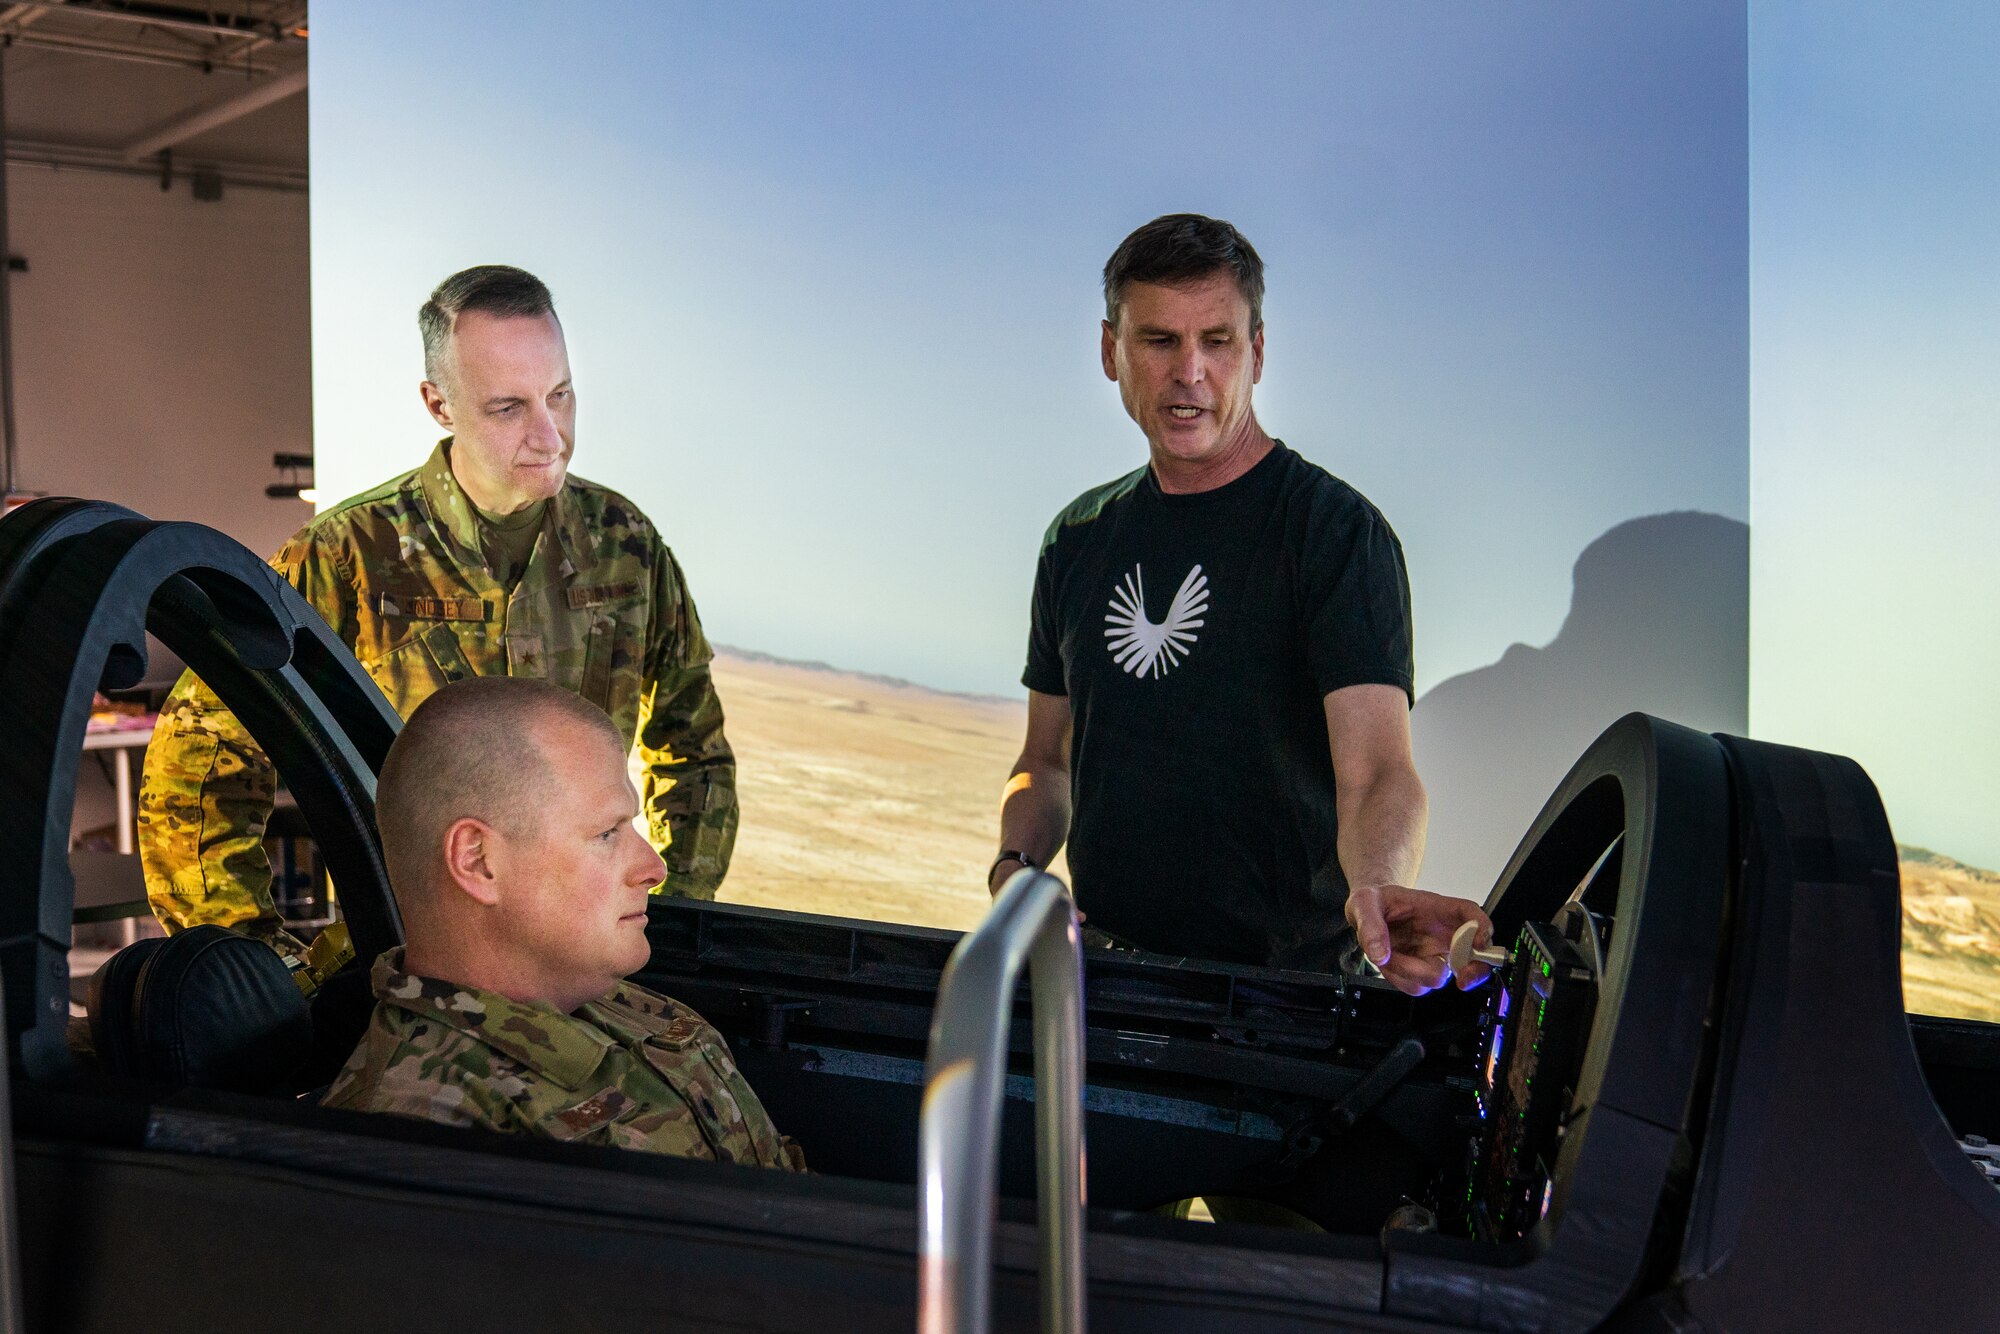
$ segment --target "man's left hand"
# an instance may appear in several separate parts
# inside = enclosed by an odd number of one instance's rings
[[[1480,907],[1469,900],[1392,884],[1352,890],[1345,911],[1364,953],[1388,981],[1407,994],[1420,995],[1454,981],[1448,955],[1453,934],[1466,921],[1479,923],[1475,944],[1484,946],[1491,942],[1492,924]],[[1490,971],[1486,965],[1474,961],[1455,977],[1461,991],[1481,984]]]

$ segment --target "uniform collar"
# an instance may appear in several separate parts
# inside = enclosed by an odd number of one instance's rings
[[[421,491],[436,526],[443,534],[463,567],[485,568],[485,559],[477,510],[452,472],[449,455],[452,437],[442,439],[419,471]],[[545,521],[553,526],[561,554],[556,575],[564,582],[586,567],[591,551],[590,535],[573,479],[566,478],[563,486],[551,500]]]
[[[397,947],[378,957],[371,974],[374,993],[381,1002],[455,1029],[493,1048],[568,1089],[580,1089],[602,1061],[607,1050],[619,1045],[619,1038],[600,1031],[585,1020],[566,1014],[545,1003],[517,1001],[495,992],[411,974],[403,970],[403,948]],[[617,999],[620,989],[614,989],[605,999]]]
[[[593,1024],[611,1034],[614,1039],[628,1046],[642,1043],[657,1034],[672,1018],[662,998],[626,980],[618,984],[605,996],[582,1007]]]

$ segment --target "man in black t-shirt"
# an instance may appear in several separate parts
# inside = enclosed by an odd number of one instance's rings
[[[1025,684],[1031,692],[1026,742],[1002,802],[1001,850],[988,875],[993,891],[1023,865],[1045,865],[1066,840],[1078,904],[1093,930],[1155,952],[1323,971],[1332,970],[1346,929],[1389,980],[1414,993],[1449,982],[1450,933],[1467,920],[1491,927],[1471,902],[1411,889],[1422,854],[1427,804],[1412,762],[1408,719],[1413,680],[1409,594],[1400,545],[1384,517],[1358,492],[1267,436],[1250,405],[1263,362],[1262,262],[1232,225],[1196,215],[1167,215],[1133,232],[1106,264],[1102,364],[1150,446],[1149,466],[1077,498],[1050,526],[1037,568]],[[1456,980],[1467,987],[1485,975],[1476,963]]]

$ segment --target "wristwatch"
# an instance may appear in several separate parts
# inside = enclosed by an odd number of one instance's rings
[[[986,878],[990,891],[992,887],[992,876],[1001,864],[1008,861],[1016,861],[1024,868],[1035,869],[1035,864],[1026,853],[1012,849],[1003,849],[989,866]]]

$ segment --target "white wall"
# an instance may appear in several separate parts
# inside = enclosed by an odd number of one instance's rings
[[[206,522],[267,555],[312,515],[305,502],[267,498],[273,452],[312,452],[306,195],[231,187],[219,202],[197,202],[184,179],[164,194],[151,179],[13,166],[8,168],[9,248],[28,262],[28,272],[12,274],[18,485],[24,491],[107,499],[156,518]],[[81,768],[74,830],[92,829],[112,821],[112,787],[96,763]]]
[[[304,502],[266,498],[273,452],[312,452],[306,195],[231,187],[218,202],[196,202],[184,180],[164,193],[152,179],[16,166],[8,167],[9,244],[30,268],[11,276],[19,489],[112,500],[154,517],[206,522],[267,555],[312,515]]]

